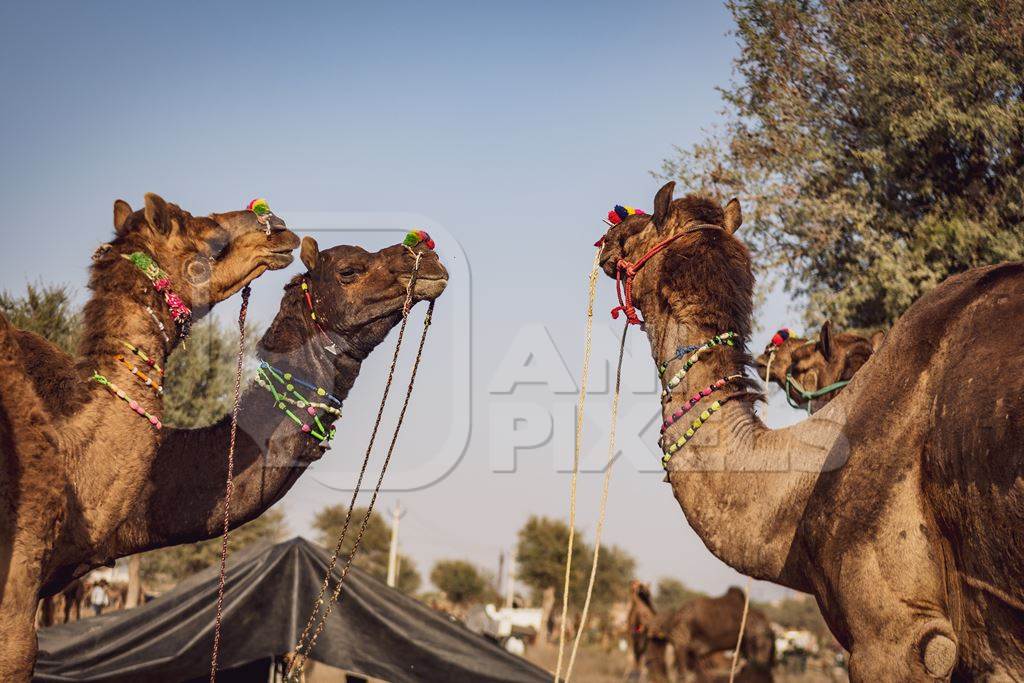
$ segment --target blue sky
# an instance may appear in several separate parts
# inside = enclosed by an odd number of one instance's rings
[[[462,260],[437,313],[443,321],[447,297],[460,288],[471,318],[455,310],[428,346],[427,361],[394,467],[398,481],[420,455],[443,447],[437,435],[459,409],[473,416],[465,452],[445,454],[458,466],[437,485],[382,496],[382,510],[399,498],[410,511],[401,542],[426,573],[438,557],[466,557],[491,568],[529,514],[566,515],[568,478],[554,470],[558,442],[523,453],[516,473],[494,474],[490,450],[495,408],[510,399],[491,395],[496,365],[517,353],[515,341],[524,329],[544,328],[573,375],[578,373],[586,278],[603,215],[615,202],[647,206],[659,184],[650,174],[675,145],[689,145],[718,120],[723,106],[714,87],[727,84],[736,52],[728,12],[716,2],[589,2],[289,3],[5,3],[0,11],[0,147],[0,219],[6,247],[0,254],[0,288],[16,293],[33,280],[68,283],[83,300],[89,254],[111,234],[111,202],[120,196],[137,207],[150,190],[198,214],[239,208],[261,195],[299,232],[320,227],[386,226],[394,232],[363,234],[361,243],[376,248],[397,241],[406,219],[434,226],[450,240],[438,247],[447,262]],[[621,467],[613,480],[606,539],[635,553],[645,579],[671,574],[707,590],[721,590],[737,577],[709,554],[687,525],[660,476]],[[363,450],[370,405],[378,399],[389,342],[368,363],[347,408],[345,428],[325,467],[339,483]],[[348,498],[307,475],[283,501],[292,531],[306,533],[314,510]],[[264,323],[273,316],[283,280],[299,271],[298,265],[257,282],[253,316]],[[777,293],[762,312],[755,348],[792,313]],[[581,483],[581,526],[591,534],[601,477],[588,474]],[[517,400],[548,410],[567,401],[551,387],[527,387]],[[471,394],[451,385],[449,362],[471,362]],[[611,283],[602,277],[598,325],[610,334]],[[623,401],[654,415],[658,407],[653,396],[626,396]],[[325,248],[356,233],[313,232]],[[796,418],[772,401],[773,422]],[[462,333],[469,334],[468,352],[451,352]],[[572,426],[554,418],[551,432],[564,436]],[[218,308],[224,318],[236,314],[237,300]],[[430,348],[440,360],[430,368]]]

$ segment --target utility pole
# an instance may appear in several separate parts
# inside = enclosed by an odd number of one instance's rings
[[[401,518],[408,511],[401,506],[400,502],[396,501],[395,505],[391,511],[392,520],[387,577],[387,585],[390,587],[395,587],[397,582],[398,572],[398,546],[399,522]]]
[[[514,558],[510,555],[509,560],[507,574],[505,607],[509,608],[513,608],[514,594],[515,568]]]

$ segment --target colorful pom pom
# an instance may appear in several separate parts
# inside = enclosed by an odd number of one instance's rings
[[[607,217],[608,222],[615,225],[632,215],[646,215],[646,213],[642,210],[629,206],[616,205],[613,210],[608,212]]]
[[[782,328],[776,332],[771,339],[770,344],[775,347],[781,346],[785,341],[789,339],[791,333],[788,328]]]
[[[262,198],[252,199],[247,208],[259,217],[262,217],[271,213],[271,210],[266,199]]]
[[[436,246],[434,241],[427,232],[420,230],[411,230],[406,236],[403,241],[404,245],[411,248],[418,246],[420,244],[424,244],[429,249],[433,250]]]

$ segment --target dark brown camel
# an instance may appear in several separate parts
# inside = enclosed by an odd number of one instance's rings
[[[250,210],[196,217],[150,193],[142,210],[133,212],[125,201],[114,202],[115,239],[95,252],[89,284],[92,295],[84,310],[84,328],[77,359],[67,355],[35,334],[15,329],[0,315],[0,628],[6,639],[0,655],[0,681],[21,681],[30,678],[36,645],[33,620],[38,599],[59,591],[71,578],[108,561],[101,548],[110,543],[141,489],[158,442],[159,430],[92,377],[96,372],[115,384],[145,412],[157,416],[162,402],[154,387],[143,385],[128,367],[132,363],[157,379],[157,373],[125,349],[128,341],[161,366],[187,322],[180,314],[182,304],[200,315],[214,304],[235,293],[266,270],[288,266],[299,239],[274,218],[269,234]],[[139,252],[155,260],[171,282],[157,287],[127,256]],[[168,299],[169,290],[180,299]]]
[[[277,369],[326,389],[343,402],[357,378],[362,362],[400,320],[414,258],[407,248],[398,244],[373,253],[350,245],[319,251],[315,241],[305,236],[300,255],[309,272],[295,278],[287,285],[278,314],[256,349],[259,356]],[[229,416],[206,428],[187,430],[167,429],[144,488],[106,553],[108,558],[219,536],[223,519],[224,485],[229,434]],[[310,464],[321,458],[325,450],[277,407],[266,389],[253,385],[243,394],[235,461],[235,490],[231,508],[232,528],[255,518],[280,499]],[[414,289],[414,301],[436,299],[446,287],[447,273],[434,252],[419,245],[423,254]],[[336,356],[325,349],[326,341],[312,322],[301,285],[305,281],[310,289],[316,312],[339,352]]]
[[[755,361],[759,376],[764,380],[774,382],[787,393],[790,405],[813,412],[828,403],[843,387],[811,398],[799,391],[815,393],[834,384],[850,380],[880,345],[885,335],[881,331],[865,336],[849,332],[833,333],[831,323],[827,320],[822,327],[817,340],[807,339],[790,334],[778,344],[774,338]],[[787,381],[787,375],[796,381]]]
[[[738,639],[744,606],[744,593],[734,586],[721,597],[696,597],[670,613],[660,615],[654,610],[648,587],[634,581],[631,599],[630,619],[631,642],[636,664],[644,660],[651,682],[668,681],[666,654],[668,645],[673,648],[678,680],[684,681],[691,672],[701,681],[714,679],[714,674],[708,666],[709,656],[717,652],[733,652]],[[740,649],[743,665],[738,669],[737,680],[771,682],[773,678],[771,670],[774,663],[774,639],[768,618],[759,610],[750,607]]]
[[[787,429],[768,430],[753,412],[758,391],[749,379],[734,379],[697,405],[709,414],[687,442],[669,454],[667,480],[691,525],[713,553],[739,572],[813,594],[832,632],[849,652],[852,681],[1017,680],[1024,678],[1024,490],[1024,354],[1018,331],[1024,319],[1024,262],[978,268],[950,278],[912,305],[889,332],[883,345],[840,395],[816,414]],[[693,195],[673,201],[671,182],[657,193],[652,217],[631,216],[607,232],[602,260],[606,272],[614,277],[620,258],[634,262],[666,238],[679,236],[646,264],[633,281],[633,301],[642,311],[656,364],[676,349],[730,330],[749,340],[754,281],[749,254],[734,234],[742,221],[737,201],[725,205]],[[664,416],[669,418],[695,390],[748,369],[751,359],[742,343],[708,349],[665,401]],[[668,441],[675,445],[690,427],[685,420],[669,429]],[[674,375],[680,365],[673,362],[665,376]]]

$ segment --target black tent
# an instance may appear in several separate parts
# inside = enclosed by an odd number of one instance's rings
[[[316,645],[312,658],[331,666],[396,683],[407,681],[481,681],[530,683],[549,680],[551,675],[466,629],[463,625],[396,591],[355,568],[346,580],[342,604],[336,605]],[[216,567],[191,577],[164,595],[140,607],[41,630],[35,681],[116,681],[177,682],[208,677],[218,579]],[[320,586],[329,558],[321,548],[299,537],[286,542],[246,551],[231,563],[226,587],[220,659],[221,669],[253,670],[250,680],[267,680],[269,663],[295,646]]]

